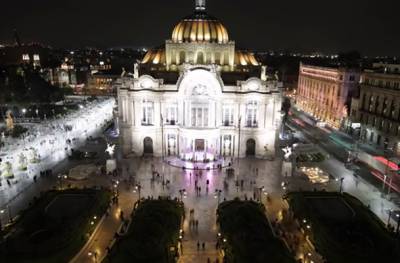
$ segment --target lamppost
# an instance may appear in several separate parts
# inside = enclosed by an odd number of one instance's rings
[[[237,193],[238,195],[239,183],[240,168],[240,154],[241,136],[241,116],[239,116],[238,123],[238,153],[237,157],[238,159],[238,170],[236,174],[235,172],[236,180]]]
[[[262,193],[265,188],[266,187],[262,186],[258,188],[259,192],[258,195],[259,193],[259,202],[262,203]]]
[[[8,211],[8,216],[9,222],[10,224],[13,220],[12,219],[11,211],[11,207],[12,206],[8,205],[6,207]],[[0,214],[4,214],[5,213],[5,209],[1,209],[3,210],[0,210]]]
[[[386,181],[388,173],[389,167],[389,162],[390,162],[388,158],[389,158],[389,154],[387,149],[384,150],[384,155],[386,162],[384,177],[382,188],[382,190],[384,193]]]
[[[396,214],[397,220],[396,234],[400,233],[399,232],[400,220],[400,213],[398,213]]]
[[[184,189],[180,189],[179,191],[181,202],[183,202],[183,197],[186,193],[186,190]]]
[[[164,121],[163,116],[164,115],[160,114],[161,126],[161,134],[162,138],[161,139],[162,161],[162,180],[163,190],[165,185],[164,161],[165,158],[164,153],[165,148],[164,145]]]
[[[27,110],[25,109],[27,108],[24,108],[22,109],[23,119],[25,119],[25,115]]]
[[[340,195],[341,194],[343,189],[343,185],[344,177],[339,178],[341,179],[336,178],[335,180],[338,181],[340,180],[339,191]]]
[[[393,209],[389,209],[388,212],[388,217],[387,226],[389,226],[390,222],[391,214],[392,216]]]
[[[96,252],[89,251],[88,254],[88,256],[93,258],[94,262],[97,262],[97,252],[95,251]]]
[[[60,186],[60,190],[62,190],[63,186],[63,178],[64,180],[68,178],[67,175],[62,175],[60,174],[56,177],[58,177]]]
[[[137,190],[139,199],[140,201],[141,197],[141,189],[142,187],[140,183],[137,183],[135,187],[135,191],[133,192],[136,192]]]
[[[222,191],[221,189],[216,189],[215,192],[215,198],[219,199],[218,200],[218,206],[220,203],[220,199]]]

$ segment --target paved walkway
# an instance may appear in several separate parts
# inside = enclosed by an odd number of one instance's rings
[[[101,262],[107,254],[107,248],[111,246],[111,243],[114,238],[115,233],[117,233],[122,223],[121,217],[120,216],[122,211],[126,219],[132,212],[133,206],[137,199],[137,195],[132,192],[133,191],[127,189],[125,185],[121,184],[118,204],[113,204],[110,209],[109,214],[104,217],[86,244],[81,250],[69,263]]]

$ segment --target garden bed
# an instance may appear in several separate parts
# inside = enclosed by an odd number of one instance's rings
[[[235,200],[224,202],[219,205],[217,212],[221,233],[221,238],[227,262],[234,263],[263,263],[267,262],[274,263],[291,263],[296,261],[290,254],[283,242],[274,236],[271,229],[264,212],[265,209],[263,205],[252,201],[246,201]]]
[[[177,246],[182,217],[184,216],[184,209],[182,203],[173,200],[163,199],[158,200],[145,200],[140,203],[137,208],[133,211],[132,220],[127,233],[116,242],[104,262],[111,263],[119,262],[122,263],[128,262],[143,263],[153,262],[151,263],[164,263],[175,262],[175,251],[177,251]]]
[[[302,153],[297,156],[296,161],[297,162],[321,162],[325,160],[325,156],[321,153],[319,152],[317,153]]]
[[[62,191],[50,191],[45,193],[32,204],[29,208],[22,212],[19,219],[10,231],[8,237],[0,245],[0,262],[18,262],[43,263],[68,262],[83,246],[94,229],[97,223],[109,205],[111,194],[107,191],[103,190],[85,189],[70,189]]]
[[[400,262],[400,244],[391,233],[388,232],[384,224],[365,206],[356,198],[348,194],[344,194],[325,192],[297,192],[291,193],[287,196],[291,209],[300,222],[304,222],[310,227],[303,227],[316,247],[318,253],[322,255],[328,262],[337,263]]]

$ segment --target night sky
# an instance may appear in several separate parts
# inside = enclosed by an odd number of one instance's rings
[[[235,40],[239,47],[258,50],[282,50],[335,52],[353,50],[358,50],[365,55],[400,55],[400,29],[398,20],[400,7],[400,0],[337,0],[333,1],[319,0],[207,0],[208,13],[218,17],[227,28],[231,39]],[[192,13],[195,0],[148,0],[144,1],[132,0],[21,0],[17,1],[5,0],[1,3],[0,28],[0,41],[7,42],[12,41],[13,29],[17,29],[23,42],[34,41],[58,47],[76,48],[86,46],[109,47],[124,47],[158,46],[170,37],[174,25],[183,17]]]

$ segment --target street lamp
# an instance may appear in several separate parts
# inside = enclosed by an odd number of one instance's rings
[[[343,185],[344,177],[339,178],[341,179],[336,178],[335,180],[338,181],[340,180],[339,193],[342,193],[343,187]]]
[[[215,192],[215,198],[219,199],[218,200],[218,206],[220,203],[220,199],[222,191],[221,189],[216,189]]]
[[[63,178],[64,180],[68,178],[67,175],[62,175],[60,174],[56,177],[58,177],[60,186],[60,190],[62,190],[63,186],[62,181],[63,183]]]
[[[262,193],[264,189],[264,186],[262,186],[258,188],[259,191],[258,196],[259,202],[263,203],[262,202]]]
[[[88,254],[88,256],[93,258],[95,263],[96,261],[97,263],[97,252],[95,251],[96,252],[89,251]]]
[[[136,192],[137,190],[139,199],[140,201],[141,197],[141,189],[142,187],[140,183],[139,183],[137,184],[136,184],[134,192]]]
[[[393,210],[394,209],[389,209],[388,212],[388,217],[387,226],[389,226],[390,222],[390,218],[392,214]]]
[[[400,213],[398,213],[396,214],[397,220],[397,224],[396,231],[397,235],[399,233],[400,219]]]
[[[10,223],[13,221],[12,218],[11,211],[11,207],[12,206],[8,205],[6,207],[8,211],[9,224]],[[4,214],[6,210],[5,209],[1,209],[3,210],[0,210],[0,214]]]

